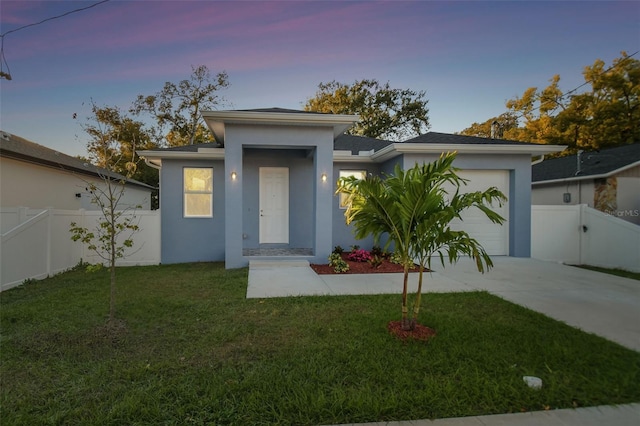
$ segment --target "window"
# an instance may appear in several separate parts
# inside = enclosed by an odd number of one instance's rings
[[[212,217],[213,197],[213,168],[195,168],[185,167],[183,170],[184,192],[184,217]]]
[[[338,173],[340,178],[354,176],[359,179],[364,179],[366,176],[366,170],[342,170]],[[340,193],[339,196],[339,206],[342,210],[347,208],[347,195]]]

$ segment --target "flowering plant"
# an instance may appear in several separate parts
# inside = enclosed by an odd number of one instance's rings
[[[363,249],[358,249],[349,253],[347,257],[349,261],[363,262],[367,262],[371,260],[372,258],[371,253]]]

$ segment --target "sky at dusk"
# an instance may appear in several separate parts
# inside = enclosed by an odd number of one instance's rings
[[[12,80],[0,80],[0,129],[70,155],[84,155],[87,138],[80,125],[89,117],[91,100],[99,106],[116,106],[126,111],[138,94],[155,94],[167,81],[176,82],[189,78],[192,66],[205,65],[214,73],[227,71],[231,87],[220,92],[227,102],[218,109],[242,109],[272,107],[302,109],[306,100],[314,95],[320,82],[336,80],[345,84],[367,78],[389,83],[392,87],[426,92],[432,131],[453,133],[506,111],[505,101],[520,95],[530,86],[545,87],[554,74],[561,74],[560,89],[568,91],[583,83],[582,69],[600,58],[608,65],[624,51],[631,55],[640,49],[640,2],[636,1],[447,1],[136,1],[112,0],[92,8],[5,35],[4,39],[2,71],[10,70]],[[92,1],[0,1],[0,33],[8,31],[96,3]]]

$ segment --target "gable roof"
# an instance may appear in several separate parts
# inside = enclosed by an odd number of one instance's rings
[[[591,179],[610,176],[624,170],[640,164],[640,143],[627,145],[595,151],[582,152],[580,156],[580,168],[578,172],[578,154],[563,157],[547,159],[532,166],[532,183],[547,183],[555,181]]]
[[[149,189],[154,189],[153,187],[144,183],[131,179],[127,179],[121,175],[96,166],[84,160],[64,154],[15,135],[0,130],[0,156],[43,166],[80,174],[102,178],[103,175],[118,180],[125,179],[127,183],[133,185]]]

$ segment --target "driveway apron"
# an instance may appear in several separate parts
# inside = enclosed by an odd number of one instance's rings
[[[634,350],[640,351],[640,281],[625,278],[552,262],[548,262],[525,258],[497,257],[493,259],[495,267],[485,274],[479,274],[474,268],[472,263],[467,258],[454,267],[448,267],[443,272],[447,277],[493,294],[551,317],[588,332],[596,334]]]

